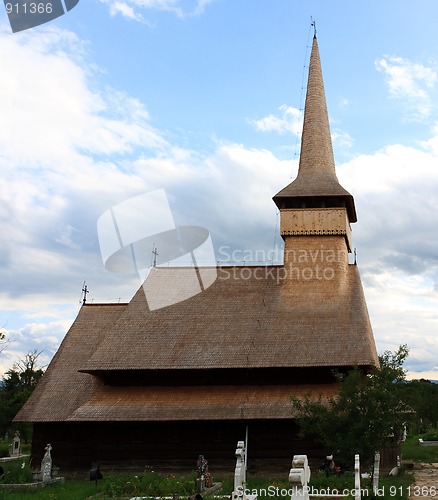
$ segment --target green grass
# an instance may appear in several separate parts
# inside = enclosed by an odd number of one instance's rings
[[[163,474],[150,472],[139,474],[115,474],[108,476],[103,484],[102,488],[105,494],[110,498],[120,496],[141,496],[159,497],[172,496],[176,494],[183,497],[187,497],[195,492],[195,482],[196,474],[194,473],[188,476],[175,476],[172,474]]]
[[[410,488],[413,482],[414,477],[410,474],[402,474],[396,477],[390,476],[385,476],[380,478],[379,483],[379,488],[374,498],[383,499],[404,500],[409,497]]]
[[[402,456],[403,460],[410,460],[415,462],[438,463],[438,446],[423,447],[419,445],[418,440],[420,437],[426,440],[421,434],[420,436],[412,436],[407,438],[406,442],[402,444]]]
[[[104,474],[104,478],[96,484],[87,480],[67,480],[62,484],[52,484],[38,490],[0,490],[0,499],[5,500],[50,500],[84,500],[99,493],[99,500],[114,498],[149,495],[156,496],[171,496],[175,493],[184,499],[194,492],[195,473],[188,476],[177,476],[154,473],[136,474]],[[283,478],[267,478],[249,476],[247,488],[252,492],[256,489],[259,494],[259,500],[290,500],[290,493],[291,486],[288,482],[287,475]],[[374,496],[370,490],[366,498],[381,500],[406,500],[408,495],[408,488],[412,481],[412,475],[402,475],[395,477],[383,477],[380,482],[378,495]],[[350,474],[328,477],[323,474],[313,474],[309,486],[320,492],[328,488],[332,491],[336,489],[340,491],[354,489],[354,476]],[[226,495],[231,494],[233,486],[232,478],[223,481],[219,478],[214,479],[223,483],[223,488],[219,494]],[[362,483],[362,488],[369,488],[370,480],[364,479]]]
[[[140,496],[172,496],[176,493],[184,499],[195,492],[195,473],[187,476],[175,476],[171,474],[148,473],[135,474],[105,474],[104,478],[97,483],[84,480],[67,480],[63,483],[54,483],[42,488],[27,490],[0,489],[0,499],[4,500],[14,499],[19,500],[36,499],[73,500],[84,500],[90,496],[100,493],[102,499],[111,498]]]
[[[8,490],[6,489],[0,490],[0,498],[3,500],[84,500],[102,490],[101,485],[96,488],[93,482],[81,480],[66,480],[64,484],[57,483],[49,485],[43,488],[39,488],[34,490]]]

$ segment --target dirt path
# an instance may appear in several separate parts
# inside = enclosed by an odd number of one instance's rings
[[[415,466],[414,475],[415,481],[411,487],[409,500],[417,500],[420,498],[428,498],[438,500],[438,463],[421,463],[420,467]]]

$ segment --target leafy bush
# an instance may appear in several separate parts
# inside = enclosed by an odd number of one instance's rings
[[[434,440],[438,441],[438,431],[431,431],[421,435],[421,438],[425,441],[434,441]]]
[[[0,481],[5,484],[19,484],[28,483],[32,482],[32,475],[28,461],[14,460],[1,464],[4,470],[4,474]]]
[[[0,440],[0,457],[6,457],[9,455],[9,451],[10,443],[6,442],[7,441]]]
[[[300,435],[313,438],[327,450],[335,450],[340,463],[353,463],[355,452],[360,455],[361,463],[372,463],[375,452],[388,444],[388,435],[401,433],[404,416],[405,405],[401,404],[400,387],[404,387],[405,373],[403,366],[408,350],[406,345],[402,345],[395,353],[385,351],[379,358],[381,367],[374,367],[367,376],[357,367],[345,374],[338,372],[339,390],[337,396],[326,401],[321,394],[317,399],[309,395],[303,398],[292,395],[292,407],[300,415],[297,421],[300,427]]]

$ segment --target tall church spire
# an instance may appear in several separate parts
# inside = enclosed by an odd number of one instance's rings
[[[353,198],[339,183],[336,175],[328,115],[317,39],[315,32],[310,59],[307,91],[305,105],[299,169],[297,178],[274,197],[274,201],[279,208],[345,207],[347,211],[349,222],[356,222],[357,218]]]

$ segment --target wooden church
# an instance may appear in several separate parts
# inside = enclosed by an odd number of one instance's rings
[[[32,457],[39,462],[47,443],[52,443],[55,464],[63,468],[88,468],[93,460],[107,465],[134,464],[142,466],[177,463],[194,469],[198,454],[203,454],[212,465],[228,460],[233,465],[235,445],[248,434],[249,463],[261,467],[270,461],[289,463],[295,453],[309,453],[298,438],[291,397],[309,394],[328,396],[336,394],[337,385],[332,372],[358,366],[365,371],[379,363],[358,268],[348,257],[352,249],[350,224],[357,221],[353,196],[339,184],[336,174],[317,40],[314,36],[310,60],[298,177],[272,198],[280,211],[280,229],[284,244],[284,264],[280,266],[249,267],[218,267],[216,281],[201,293],[174,305],[150,310],[141,287],[128,304],[84,304],[35,391],[16,417],[16,421],[32,422],[34,426]],[[169,280],[184,286],[189,269],[154,267],[147,279],[149,287],[166,287]]]

